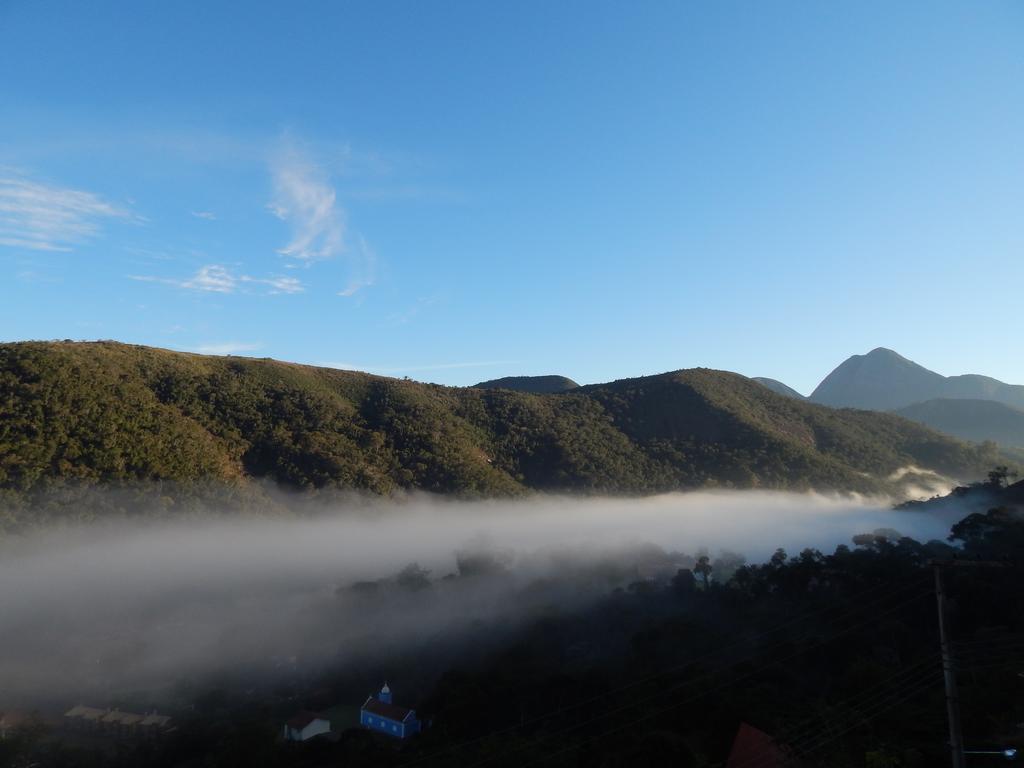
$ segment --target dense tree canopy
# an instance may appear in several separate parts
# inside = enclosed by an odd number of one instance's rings
[[[997,459],[994,446],[969,446],[892,415],[815,406],[780,396],[739,375],[699,369],[539,395],[500,389],[453,388],[265,360],[201,356],[107,342],[83,343],[0,344],[0,500],[8,510],[34,502],[58,511],[60,495],[96,484],[130,489],[129,498],[153,497],[152,485],[162,483],[155,506],[174,506],[219,484],[218,497],[260,495],[252,481],[262,479],[300,490],[349,489],[382,495],[410,489],[478,496],[510,496],[534,490],[616,493],[649,493],[700,487],[819,489],[871,492],[893,490],[892,472],[913,464],[965,479],[979,476]]]

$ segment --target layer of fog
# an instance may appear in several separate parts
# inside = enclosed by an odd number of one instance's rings
[[[513,622],[546,609],[579,606],[641,576],[651,564],[670,570],[685,560],[679,553],[734,551],[757,563],[781,546],[793,553],[810,546],[827,551],[861,533],[889,527],[922,541],[946,536],[949,522],[923,513],[893,511],[881,502],[802,495],[745,492],[676,494],[642,499],[578,499],[549,497],[517,502],[445,502],[427,499],[340,509],[319,517],[282,520],[239,518],[172,524],[119,523],[44,533],[3,541],[0,552],[0,704],[33,697],[111,699],[123,692],[243,667],[256,674],[354,662],[370,647],[377,652],[423,641],[442,642],[481,622]],[[394,587],[395,575],[412,562],[429,572],[430,587],[423,587],[423,573],[409,570],[403,588]]]
[[[949,494],[956,486],[964,484],[952,478],[945,476],[933,470],[912,465],[906,465],[891,473],[887,478],[889,482],[895,484],[899,489],[899,494],[904,500],[917,499],[925,499]]]

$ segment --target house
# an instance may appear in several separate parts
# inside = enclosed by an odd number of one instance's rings
[[[64,714],[64,721],[68,728],[79,730],[90,730],[99,729],[102,718],[107,714],[108,710],[80,705],[76,705]]]
[[[136,735],[138,727],[144,719],[143,715],[113,709],[105,714],[100,720],[100,726],[102,730],[112,735],[119,737],[130,737]]]
[[[316,713],[308,711],[299,711],[284,724],[283,738],[287,741],[302,742],[324,733],[329,733],[331,729],[330,721],[321,717]]]
[[[24,712],[12,711],[0,712],[0,741],[13,737],[18,731],[43,722],[37,717]]]
[[[791,751],[778,743],[766,733],[744,722],[740,725],[724,768],[746,768],[753,765],[759,768],[789,768],[795,765]]]
[[[171,730],[171,718],[166,715],[160,715],[154,710],[143,717],[138,727],[140,733],[147,736],[157,734],[163,731]]]
[[[64,724],[70,729],[76,730],[99,731],[118,738],[124,738],[140,736],[154,736],[171,730],[171,717],[158,714],[154,711],[144,715],[115,709],[103,709],[81,705],[77,705],[64,713]]]
[[[407,738],[421,731],[421,723],[416,717],[415,711],[396,705],[392,701],[392,693],[386,682],[376,697],[370,695],[362,706],[360,713],[360,724],[364,727],[401,739]]]

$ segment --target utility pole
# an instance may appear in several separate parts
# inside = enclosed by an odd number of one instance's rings
[[[939,563],[933,561],[936,595],[938,610],[939,632],[946,697],[946,704],[950,738],[949,742],[951,751],[953,768],[965,768],[965,758],[964,754],[957,687],[946,609],[946,599],[943,582],[942,567]]]
[[[945,686],[950,748],[953,768],[966,768],[955,668],[946,608],[947,602],[943,579],[943,567],[1007,567],[1008,563],[996,561],[966,560],[944,560],[934,559],[930,561],[934,570],[936,597],[937,601],[940,643]]]

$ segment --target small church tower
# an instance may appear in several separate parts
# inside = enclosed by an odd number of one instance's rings
[[[415,711],[394,704],[392,700],[392,692],[386,681],[377,695],[368,697],[362,706],[360,712],[360,723],[363,727],[401,739],[409,738],[421,730],[422,724],[416,717]]]

